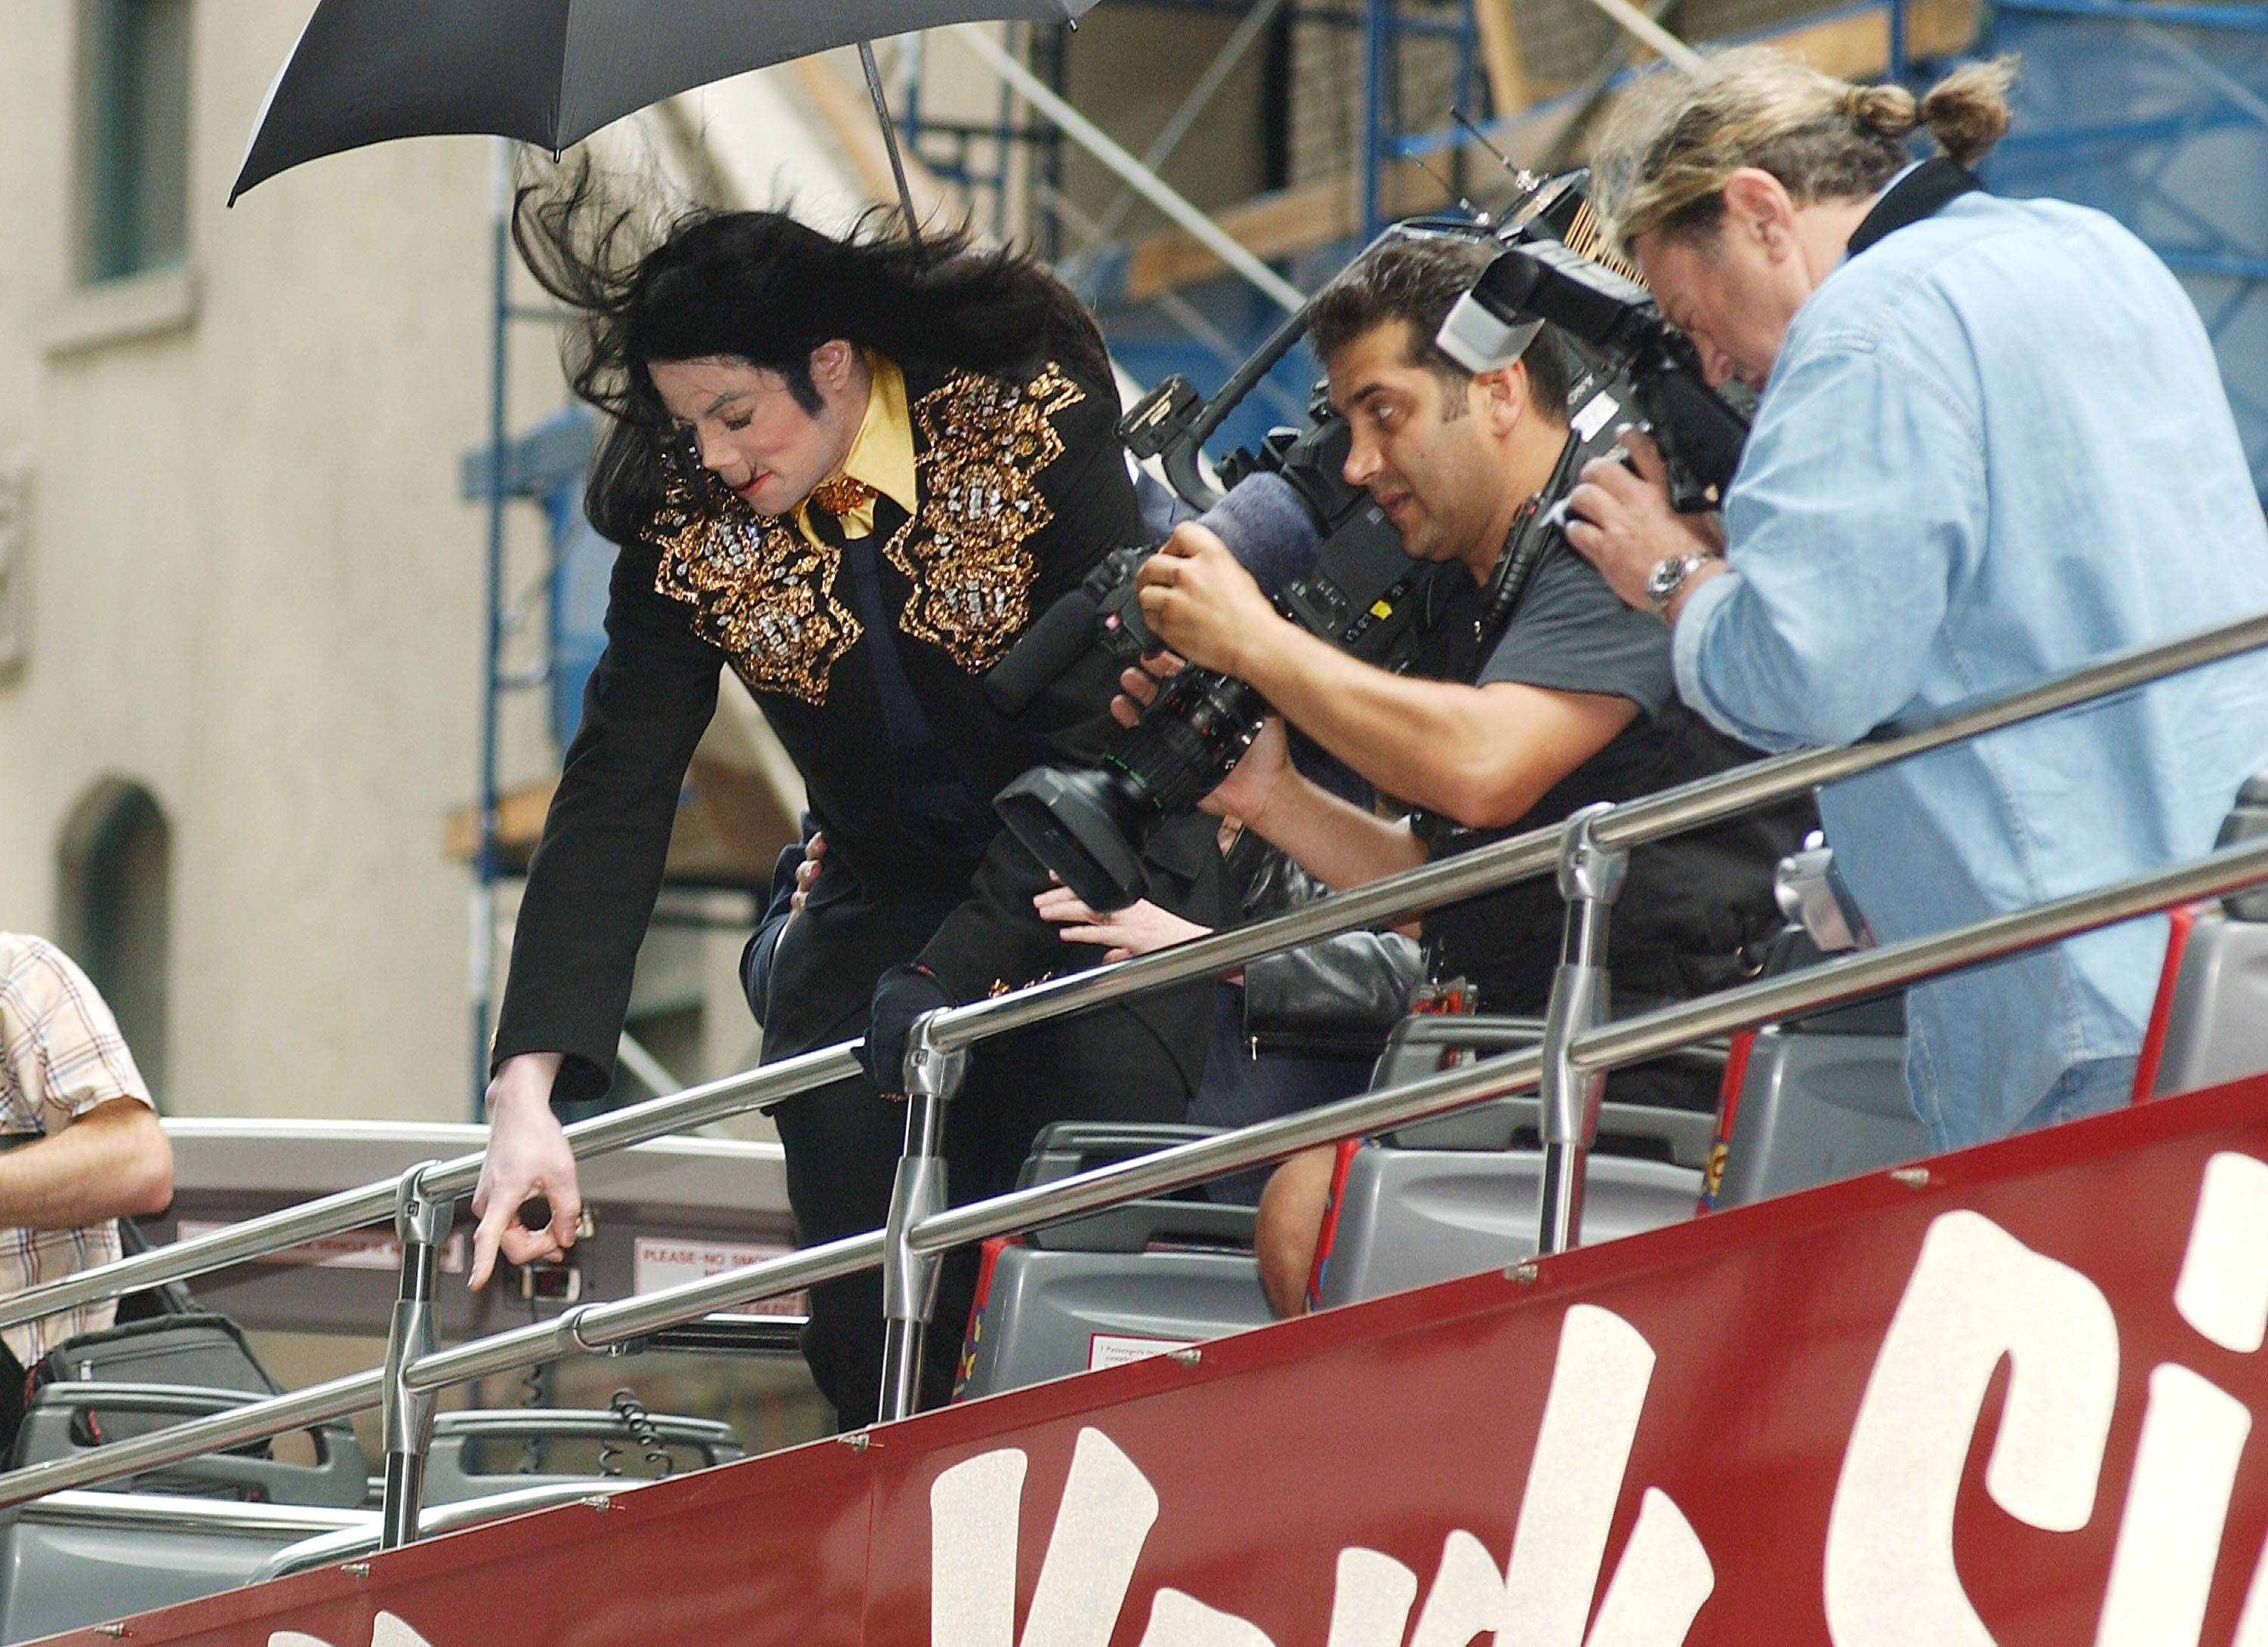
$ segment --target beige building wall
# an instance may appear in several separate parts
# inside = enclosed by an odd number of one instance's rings
[[[469,1107],[468,871],[443,854],[443,820],[475,793],[485,512],[459,497],[460,457],[487,437],[492,143],[475,137],[394,143],[289,171],[224,208],[255,109],[305,22],[311,0],[192,0],[188,256],[180,268],[89,288],[75,279],[74,136],[77,8],[73,0],[13,0],[0,18],[0,497],[23,499],[10,588],[26,600],[21,663],[0,670],[0,927],[54,933],[62,913],[57,856],[76,808],[105,783],[129,781],[153,795],[171,830],[164,1101],[172,1112],[463,1119]],[[566,401],[549,327],[519,324],[512,333],[511,426],[520,430]],[[507,699],[502,765],[506,787],[539,779],[556,764],[539,692]],[[512,505],[508,596],[541,578],[541,518]],[[721,1019],[703,1039],[701,1059],[737,1060],[751,1039]],[[538,655],[541,604],[506,657],[515,667]],[[812,178],[775,165],[764,182],[790,195]]]
[[[289,173],[224,210],[254,110],[305,18],[297,0],[206,0],[193,11],[188,255],[180,268],[90,289],[75,283],[72,250],[76,7],[64,0],[20,0],[0,19],[0,449],[20,452],[31,478],[28,656],[0,695],[0,923],[48,931],[57,915],[56,850],[67,818],[92,785],[114,776],[147,787],[172,828],[167,1107],[181,1113],[291,1113],[460,1118],[467,1107],[466,875],[439,856],[439,821],[472,787],[482,519],[456,496],[458,452],[480,440],[485,412],[488,145],[463,138],[394,146]],[[528,349],[516,386],[523,412],[558,404],[558,375],[545,349]]]

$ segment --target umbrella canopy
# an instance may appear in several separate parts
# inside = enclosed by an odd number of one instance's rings
[[[1086,12],[1095,0],[321,0],[264,99],[229,202],[267,178],[305,161],[395,137],[492,133],[557,151],[609,122],[672,94],[747,70],[854,42],[960,22],[994,19],[1068,21]]]

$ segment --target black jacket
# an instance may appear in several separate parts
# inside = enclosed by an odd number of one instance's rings
[[[1108,741],[1114,667],[1098,653],[1076,665],[1020,717],[1004,720],[982,697],[980,679],[1027,624],[1110,550],[1141,540],[1142,526],[1116,432],[1116,391],[1035,357],[1027,375],[1000,379],[903,361],[919,494],[912,518],[885,496],[869,537],[818,549],[787,518],[759,519],[725,496],[659,520],[649,540],[623,548],[615,568],[601,656],[529,872],[492,1056],[563,1051],[559,1097],[593,1097],[609,1079],[638,947],[657,893],[684,768],[713,711],[720,659],[740,674],[806,782],[809,812],[828,850],[805,909],[773,957],[763,1022],[767,1062],[860,1033],[876,976],[892,964],[920,960],[960,1002],[1100,960],[1101,950],[1065,945],[1030,907],[1046,871],[997,825],[989,801],[1006,782],[1036,763],[1090,761]],[[1212,924],[1225,914],[1211,820],[1199,815],[1157,832],[1148,854],[1158,901]],[[1182,990],[1135,1004],[1134,1011],[1185,1055],[1192,1081],[1204,1055],[1204,992]]]

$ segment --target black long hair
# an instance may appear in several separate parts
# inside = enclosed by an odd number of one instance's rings
[[[726,356],[779,372],[806,411],[820,404],[808,367],[813,349],[838,338],[894,360],[989,373],[1013,372],[1048,357],[1093,384],[1110,383],[1108,358],[1095,323],[1068,290],[1030,258],[1007,250],[976,250],[964,231],[907,237],[895,213],[876,208],[838,239],[778,211],[688,211],[674,218],[652,246],[646,216],[637,206],[608,202],[586,161],[561,187],[523,187],[516,193],[512,231],[525,263],[543,289],[581,317],[568,347],[568,373],[578,396],[609,416],[585,492],[585,511],[596,530],[617,543],[630,543],[659,512],[670,464],[684,461],[683,442],[652,382],[655,363]]]

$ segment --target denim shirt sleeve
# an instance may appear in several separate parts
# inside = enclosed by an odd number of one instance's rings
[[[1982,437],[1973,413],[1931,372],[1882,341],[1859,334],[1789,348],[1786,376],[1771,382],[1725,510],[1730,571],[1696,590],[1675,628],[1674,659],[1681,696],[1727,733],[1765,750],[1852,743],[1906,709],[1921,687],[1949,601],[1974,566],[1987,529]]]

